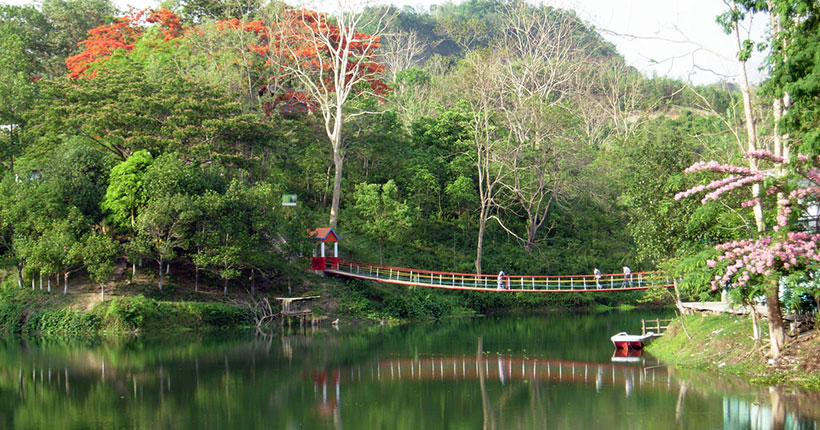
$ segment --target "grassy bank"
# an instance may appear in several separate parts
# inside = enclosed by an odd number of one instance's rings
[[[820,358],[816,355],[820,348],[820,334],[816,329],[790,338],[780,358],[776,361],[768,359],[769,344],[766,338],[767,328],[765,321],[760,324],[764,339],[756,342],[752,337],[752,323],[750,318],[724,315],[720,316],[709,316],[691,315],[679,318],[673,322],[665,336],[656,340],[648,347],[648,351],[670,365],[699,368],[737,375],[756,383],[768,385],[790,385],[812,390],[820,390]]]
[[[221,281],[201,277],[197,292],[190,273],[181,268],[167,276],[163,291],[156,287],[155,271],[139,269],[133,277],[129,268],[123,267],[124,278],[105,284],[105,302],[100,299],[100,286],[90,281],[83,271],[72,274],[67,295],[56,285],[53,292],[37,289],[16,287],[15,277],[9,275],[0,288],[0,334],[21,334],[27,336],[62,336],[179,331],[218,328],[232,328],[253,324],[248,308],[235,306],[239,302],[250,304],[248,285],[232,283],[227,296],[223,295]],[[498,312],[560,310],[603,311],[663,305],[658,303],[641,303],[645,293],[637,291],[611,293],[585,292],[546,294],[448,291],[377,283],[319,276],[299,267],[291,267],[287,277],[270,279],[256,289],[256,300],[267,297],[275,307],[278,303],[272,297],[295,296],[321,296],[308,304],[314,315],[325,321],[340,320],[352,322],[409,322]]]
[[[57,293],[5,288],[0,293],[0,334],[19,334],[25,336],[57,337],[64,336],[84,336],[106,334],[114,334],[232,328],[250,324],[251,316],[246,309],[219,302],[162,301],[140,295],[116,297],[96,304],[87,310],[79,309],[72,303],[72,297]]]

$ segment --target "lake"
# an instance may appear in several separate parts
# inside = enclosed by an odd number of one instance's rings
[[[400,326],[350,327],[297,330],[278,329],[266,336],[245,332],[64,342],[5,340],[0,345],[0,427],[8,429],[538,429],[819,429],[820,399],[817,394],[749,385],[739,380],[696,371],[671,369],[648,355],[616,354],[608,336],[620,331],[639,332],[640,319],[667,315],[637,311],[594,314],[553,313],[488,316]]]

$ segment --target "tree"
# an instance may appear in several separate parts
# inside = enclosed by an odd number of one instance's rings
[[[552,226],[547,223],[554,204],[566,199],[577,172],[586,164],[585,156],[588,152],[580,140],[578,122],[570,111],[570,100],[575,91],[575,79],[586,63],[591,61],[589,42],[585,34],[579,30],[578,19],[571,13],[543,6],[533,6],[523,2],[514,1],[506,4],[497,15],[501,35],[494,46],[495,55],[487,59],[497,71],[482,78],[491,80],[486,85],[496,101],[493,108],[497,113],[497,125],[507,130],[508,147],[494,154],[508,173],[499,181],[504,194],[496,201],[496,209],[525,220],[525,233],[521,234],[498,216],[491,216],[505,231],[518,239],[527,251],[532,251],[543,229],[549,231]]]
[[[104,290],[106,282],[111,279],[115,268],[114,261],[120,251],[118,243],[105,234],[100,232],[92,232],[87,236],[83,242],[83,261],[91,279],[99,284],[101,293],[101,300],[105,300]]]
[[[52,267],[57,274],[63,273],[63,292],[67,295],[69,274],[81,268],[82,254],[82,244],[81,239],[82,233],[87,227],[85,219],[76,208],[72,208],[65,218],[53,221],[40,238],[39,243],[42,257],[47,263],[47,267]]]
[[[14,170],[14,157],[20,150],[21,144],[20,137],[23,124],[23,114],[28,108],[36,92],[33,73],[33,64],[27,56],[25,44],[21,37],[0,25],[0,76],[4,76],[0,81],[0,135],[0,155],[2,162],[8,161],[8,170]]]
[[[66,59],[65,63],[71,78],[88,77],[95,77],[97,72],[94,68],[119,51],[131,51],[135,49],[138,41],[144,32],[143,26],[144,22],[153,23],[158,23],[165,41],[176,38],[181,36],[182,29],[179,18],[163,7],[158,10],[150,10],[145,18],[146,10],[133,10],[128,14],[115,19],[112,24],[100,25],[88,31],[88,38],[77,43],[84,48],[80,53]],[[61,0],[51,0],[56,3]]]
[[[203,213],[200,220],[203,224],[195,237],[197,251],[192,258],[195,265],[199,267],[204,267],[223,279],[223,294],[227,296],[228,284],[229,280],[238,277],[243,264],[245,255],[243,251],[250,245],[251,238],[245,224],[247,213],[240,213],[239,208],[241,207],[239,199],[243,194],[240,190],[240,185],[234,182],[225,196],[214,192],[207,192],[198,199],[197,205]]]
[[[143,176],[153,162],[153,158],[149,152],[145,150],[136,152],[126,160],[116,165],[111,171],[108,188],[101,204],[102,208],[106,213],[110,222],[119,227],[129,231],[135,231],[137,216],[140,208],[146,204],[148,199],[143,188]]]
[[[344,124],[351,118],[368,112],[349,112],[348,101],[356,97],[384,95],[388,88],[380,79],[385,67],[377,62],[376,52],[380,45],[380,34],[384,29],[387,17],[383,14],[371,17],[346,9],[343,2],[332,16],[307,10],[293,11],[279,36],[281,47],[288,60],[284,66],[298,86],[293,95],[304,94],[309,96],[307,110],[317,109],[323,118],[325,131],[330,142],[334,171],[333,189],[329,225],[335,227],[338,220],[341,189],[342,172],[345,156],[343,133]],[[370,34],[361,32],[361,28],[369,28]]]
[[[49,67],[49,76],[55,77],[64,73],[65,60],[78,50],[78,42],[85,38],[89,30],[105,24],[118,12],[114,5],[108,0],[44,0],[41,5],[42,12],[50,24],[49,36],[47,40],[49,52],[53,59]]]
[[[493,60],[479,53],[471,52],[466,56],[463,74],[461,92],[468,95],[469,109],[466,109],[470,117],[470,140],[475,146],[466,154],[475,169],[478,193],[478,227],[474,265],[476,273],[481,273],[484,238],[488,222],[497,208],[499,196],[503,188],[503,184],[509,177],[509,171],[501,160],[509,158],[510,145],[503,129],[498,126],[495,104],[496,89],[494,85],[498,71]]]
[[[35,162],[42,167],[42,176],[47,179],[50,189],[60,203],[68,207],[76,207],[85,218],[92,224],[99,223],[103,218],[100,205],[107,191],[109,175],[116,162],[114,157],[94,147],[88,146],[81,138],[73,137],[63,144],[41,161],[31,154],[25,159],[27,163]]]
[[[407,32],[399,31],[397,32],[385,35],[385,41],[379,54],[380,61],[384,64],[391,75],[391,82],[395,82],[399,73],[416,66],[420,62],[420,57],[426,49],[426,45],[416,32]]]
[[[90,79],[58,80],[47,84],[43,89],[44,96],[32,110],[29,131],[31,135],[51,138],[68,133],[85,138],[87,142],[124,160],[141,149],[155,154],[178,151],[197,161],[218,161],[226,165],[243,164],[242,155],[255,145],[263,147],[269,142],[270,128],[252,115],[242,112],[242,105],[220,90],[177,75],[171,65],[130,55],[98,67],[99,75]],[[38,149],[47,152],[51,143],[49,139],[40,139]]]
[[[201,23],[210,20],[222,20],[237,17],[245,18],[256,14],[263,5],[263,2],[256,0],[184,0],[180,2],[181,4],[181,12],[184,17],[196,23]]]
[[[29,6],[16,6],[0,5],[0,33],[5,38],[9,31],[23,40],[25,47],[24,55],[20,59],[31,63],[33,77],[55,78],[66,73],[65,60],[77,51],[77,42],[86,38],[88,30],[107,23],[116,12],[114,6],[107,0],[46,0],[39,3],[39,7]]]
[[[30,5],[22,6],[8,5],[2,4],[0,8],[0,40],[22,41],[24,48],[21,56],[15,55],[15,60],[25,62],[32,65],[32,72],[36,75],[47,75],[46,70],[50,69],[52,56],[48,45],[48,41],[53,29],[51,24],[45,15],[35,7]],[[60,72],[65,71],[61,67]],[[13,54],[14,51],[7,51]]]
[[[686,181],[682,171],[700,159],[704,152],[717,153],[723,151],[731,153],[733,138],[717,118],[699,116],[685,111],[678,119],[659,118],[644,124],[633,131],[633,137],[617,151],[609,151],[608,156],[618,159],[622,170],[620,184],[622,188],[619,199],[631,214],[628,227],[635,245],[635,254],[642,263],[654,266],[676,256],[700,251],[702,247],[739,238],[735,236],[748,234],[747,218],[737,216],[737,212],[725,209],[722,203],[740,204],[741,200],[713,202],[701,206],[693,205],[685,201],[676,201],[668,198],[670,192],[679,190]],[[710,139],[701,139],[696,136],[710,136]]]
[[[149,200],[145,208],[141,210],[136,223],[136,241],[140,243],[142,248],[158,264],[158,287],[161,291],[163,286],[164,263],[176,258],[178,250],[186,248],[190,235],[188,229],[197,217],[195,207],[187,196],[178,194],[173,196],[160,196]]]
[[[687,173],[710,171],[730,175],[705,185],[699,185],[677,194],[675,199],[681,199],[691,195],[708,191],[700,202],[704,203],[717,199],[734,190],[745,187],[767,185],[766,195],[781,193],[786,197],[776,199],[777,210],[776,225],[770,230],[764,232],[757,237],[720,244],[716,248],[724,254],[707,262],[711,268],[719,268],[724,273],[716,275],[712,283],[713,290],[731,284],[740,289],[749,283],[758,283],[765,286],[770,327],[771,353],[774,358],[778,357],[785,342],[780,304],[778,296],[781,279],[793,272],[816,266],[820,259],[820,251],[817,246],[820,241],[820,235],[790,231],[789,219],[794,217],[793,213],[810,198],[817,201],[820,196],[820,175],[818,171],[820,159],[799,155],[790,165],[793,175],[785,177],[776,174],[774,170],[749,168],[710,162],[699,162],[686,169]],[[746,156],[756,159],[759,164],[769,163],[780,167],[788,161],[784,158],[765,151],[749,151]],[[762,198],[758,197],[741,204],[746,208],[765,203]]]
[[[806,167],[805,159],[796,165],[790,163],[793,140],[808,155],[815,155],[816,145],[812,145],[817,134],[813,119],[803,123],[799,118],[809,118],[817,105],[816,98],[808,89],[817,87],[812,70],[817,61],[814,54],[816,50],[817,22],[820,10],[816,4],[799,0],[773,0],[765,2],[738,0],[728,2],[729,10],[717,18],[727,34],[734,34],[737,43],[741,90],[743,96],[749,169],[738,173],[741,179],[725,179],[731,185],[742,179],[751,185],[752,199],[748,203],[753,208],[760,245],[784,246],[790,244],[799,248],[800,237],[790,236],[791,232],[780,233],[781,237],[769,239],[769,228],[776,231],[787,226],[781,225],[781,218],[789,213],[793,197],[786,194],[788,177],[792,174],[803,175],[813,166]],[[769,40],[764,44],[769,49],[768,60],[772,67],[772,78],[766,83],[767,91],[772,97],[772,152],[762,151],[752,92],[746,76],[746,64],[757,44],[752,40],[742,38],[740,24],[749,14],[768,12],[770,20]],[[772,356],[778,357],[785,340],[779,300],[780,282],[768,279],[766,292]],[[773,178],[767,179],[778,183],[775,193],[779,225],[770,228],[765,219],[762,190],[767,174],[761,170],[759,165],[762,160],[774,162]],[[802,102],[800,110],[790,109],[793,91]],[[749,251],[742,249],[736,249],[740,255]]]
[[[359,227],[364,233],[377,241],[379,248],[379,265],[383,264],[383,244],[385,240],[394,240],[402,236],[404,232],[410,227],[410,218],[409,209],[405,202],[400,201],[399,191],[393,179],[382,185],[361,183],[357,185],[353,198],[355,202],[352,210],[357,214],[357,219]]]

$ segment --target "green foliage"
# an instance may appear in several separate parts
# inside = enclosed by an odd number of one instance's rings
[[[102,285],[112,277],[114,270],[114,260],[119,254],[120,248],[117,242],[113,241],[109,236],[99,232],[93,232],[84,239],[82,256],[84,263],[91,279],[96,282]]]
[[[143,186],[143,177],[148,168],[153,162],[153,156],[146,150],[139,150],[125,160],[118,164],[112,169],[109,179],[109,185],[101,204],[102,209],[107,213],[109,221],[121,228],[133,231],[136,227],[136,219],[139,209],[144,206],[147,200]]]
[[[53,337],[65,335],[86,335],[95,334],[99,332],[101,328],[101,321],[96,315],[74,311],[67,308],[43,312],[34,312],[28,316],[22,330],[23,334],[29,336],[38,335],[46,337]]]
[[[0,301],[0,333],[7,335],[17,333],[21,331],[24,318],[22,305],[14,301],[8,301],[8,297],[4,297],[2,301]]]
[[[221,303],[184,302],[179,303],[158,301],[140,296],[133,297],[118,297],[98,305],[92,312],[102,320],[102,328],[108,332],[151,332],[171,330],[228,328],[234,328],[251,323],[251,317],[247,309],[236,307]]]
[[[108,177],[116,162],[114,157],[96,148],[87,146],[80,138],[75,137],[68,140],[43,163],[42,170],[42,177],[47,180],[52,193],[58,196],[60,203],[68,207],[74,206],[88,219],[93,222],[99,222],[102,218],[100,203],[108,187]]]
[[[696,161],[699,153],[726,146],[731,135],[720,130],[721,125],[713,118],[701,118],[685,112],[678,120],[657,120],[650,123],[641,130],[636,138],[623,147],[622,155],[628,162],[623,173],[625,190],[621,198],[622,203],[627,205],[632,213],[629,229],[635,243],[637,256],[643,261],[654,265],[674,256],[679,251],[692,249],[703,243],[718,243],[732,238],[731,233],[739,219],[732,217],[723,206],[716,204],[701,206],[690,200],[675,201],[670,197],[685,187],[681,172]],[[715,136],[706,144],[700,139],[692,136],[705,135]]]
[[[683,299],[692,299],[705,300],[710,294],[714,294],[711,290],[709,286],[716,273],[716,269],[709,267],[706,263],[707,260],[715,258],[720,253],[712,246],[703,247],[698,253],[694,248],[689,250],[678,257],[667,260],[661,267],[664,272],[669,274],[671,279],[677,279],[679,291]]]
[[[355,214],[354,222],[358,229],[378,242],[380,254],[379,256],[381,264],[381,250],[384,240],[395,240],[403,235],[410,226],[410,216],[409,209],[405,202],[400,200],[399,191],[394,181],[390,180],[383,185],[375,184],[359,184],[354,194],[355,203],[352,209]]]
[[[113,263],[125,253],[131,263],[151,257],[159,264],[173,263],[174,276],[202,275],[203,283],[221,282],[225,291],[251,287],[283,292],[312,246],[304,231],[323,225],[335,175],[320,116],[277,112],[270,88],[292,86],[294,82],[280,81],[273,51],[261,56],[247,50],[249,32],[227,30],[208,20],[238,14],[244,19],[269,18],[281,12],[279,4],[262,5],[252,1],[239,6],[204,0],[181,1],[179,9],[189,24],[202,24],[181,39],[165,41],[157,28],[147,30],[131,51],[121,50],[96,66],[94,78],[65,80],[62,61],[89,26],[108,21],[112,6],[104,0],[46,0],[41,8],[0,6],[0,122],[21,125],[0,134],[0,164],[5,165],[0,191],[0,267],[21,273],[26,282],[43,274],[86,270],[92,280],[104,285],[112,276]],[[484,267],[520,274],[589,274],[593,267],[616,273],[625,262],[637,270],[648,270],[677,255],[687,294],[698,295],[709,271],[685,257],[738,233],[744,221],[719,206],[674,202],[670,195],[688,185],[678,172],[707,153],[732,154],[733,138],[722,124],[735,122],[738,95],[720,84],[682,91],[682,82],[663,78],[648,79],[626,66],[613,48],[571,11],[513,1],[475,0],[438,6],[428,13],[408,8],[398,10],[393,30],[414,32],[429,43],[414,66],[396,74],[395,93],[384,98],[358,97],[353,110],[379,114],[351,118],[341,133],[345,163],[339,226],[343,257],[400,266],[463,272],[473,271],[479,224],[481,177],[476,170],[477,114],[465,100],[477,100],[481,88],[461,54],[468,50],[483,61],[499,56],[519,79],[532,60],[510,48],[503,15],[518,7],[539,22],[567,23],[566,47],[583,55],[583,69],[571,55],[572,79],[517,106],[503,104],[512,94],[507,86],[484,95],[494,106],[484,117],[491,121],[490,140],[505,150],[492,155],[492,163],[515,165],[519,174],[494,201],[492,213],[509,231],[490,221],[485,232]],[[355,284],[336,292],[343,313],[381,319],[428,319],[464,312],[514,308],[614,306],[639,299],[637,295],[509,295],[447,292],[416,289],[388,291]],[[107,331],[153,330],[149,321],[169,318],[186,328],[204,324],[231,325],[232,313],[171,306],[144,298],[118,299],[98,310]],[[525,232],[532,221],[523,194],[554,201],[535,240],[525,246],[507,232]],[[543,177],[566,185],[544,193],[529,193]],[[501,119],[518,112],[529,113],[519,131]],[[299,194],[299,207],[281,208],[281,194]],[[804,75],[809,84],[809,57],[793,55]],[[810,86],[793,93],[810,105]],[[544,140],[531,140],[527,127],[537,127]],[[726,118],[706,113],[704,103]],[[805,117],[806,133],[814,120]]]
[[[178,3],[181,5],[181,15],[190,20],[196,22],[204,22],[208,20],[222,20],[237,17],[248,17],[259,10],[264,3],[258,0],[252,0],[241,2],[232,3],[213,0],[185,0]]]
[[[48,39],[49,54],[54,58],[51,67],[56,76],[65,73],[65,59],[72,55],[76,54],[78,50],[77,43],[87,37],[88,30],[109,22],[117,12],[117,7],[109,0],[44,0],[41,4],[41,11],[50,24]]]
[[[34,76],[55,78],[66,74],[65,59],[77,52],[77,43],[85,38],[88,30],[110,21],[116,12],[114,5],[109,0],[44,0],[35,7],[31,5],[20,6],[0,5],[0,41],[15,34],[23,41],[25,49],[21,59],[32,64],[31,72]]]
[[[175,258],[179,250],[184,250],[188,245],[190,234],[190,228],[198,214],[195,206],[188,196],[178,194],[173,196],[161,194],[157,197],[152,198],[138,216],[136,223],[136,237],[133,241],[137,242],[142,255],[152,258],[158,263],[159,277],[159,289],[162,289],[162,282],[164,270],[163,263]]]
[[[156,65],[155,58],[135,56],[114,57],[94,79],[61,80],[49,81],[43,88],[44,96],[29,115],[32,135],[40,137],[56,136],[66,133],[84,137],[88,143],[113,154],[123,160],[140,150],[149,151],[153,154],[178,151],[185,152],[188,157],[203,161],[216,159],[226,164],[243,163],[241,152],[254,145],[266,146],[271,131],[251,115],[243,113],[240,103],[230,99],[221,90],[192,81],[178,75],[171,62]],[[163,49],[178,49],[172,45],[163,45]],[[39,145],[47,145],[47,141],[42,139]]]

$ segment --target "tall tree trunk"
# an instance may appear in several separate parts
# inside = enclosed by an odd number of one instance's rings
[[[340,149],[336,149],[333,151],[334,171],[333,191],[332,196],[330,216],[330,227],[335,229],[337,225],[340,200],[342,173],[343,163],[344,159]],[[341,144],[339,143],[335,143],[334,146]],[[342,137],[338,137],[339,141]]]
[[[531,220],[527,226],[527,241],[524,248],[528,253],[532,252],[534,247],[535,237],[537,233],[537,227],[535,223]]]
[[[64,294],[67,294],[68,286],[68,280],[69,274],[67,270],[65,273],[64,271]]]
[[[160,291],[162,291],[163,287],[163,262],[161,259],[156,261],[158,261],[159,268],[158,273],[158,286]]]
[[[223,295],[226,296],[227,296],[228,288],[228,279],[229,278],[225,277],[224,278]]]
[[[770,287],[766,296],[769,322],[769,332],[771,344],[770,351],[772,358],[778,358],[785,342],[785,332],[780,308],[779,293],[779,279],[772,279]]]
[[[483,244],[484,236],[486,228],[486,217],[484,217],[482,210],[482,215],[479,221],[479,230],[477,240],[476,254],[475,265],[476,273],[481,275],[482,271],[482,260]]]
[[[195,293],[199,292],[198,291],[199,270],[199,265],[195,265]]]
[[[746,130],[747,134],[747,151],[755,151],[758,149],[757,140],[757,132],[751,100],[751,89],[749,84],[745,61],[739,55],[738,62],[739,82],[742,95],[744,109]],[[752,198],[758,200],[753,209],[757,231],[761,232],[765,231],[765,224],[762,205],[759,199],[761,192],[760,184],[754,184],[752,187]],[[743,45],[741,40],[739,23],[736,19],[733,23],[733,32],[735,36],[738,52],[743,51]],[[750,156],[749,163],[751,169],[757,170],[759,162]],[[733,1],[730,6],[734,12],[737,8],[737,4]]]
[[[754,300],[749,300],[748,305],[750,308],[752,318],[752,322],[753,340],[758,341],[761,337],[760,333],[759,322],[760,318],[755,307]]]

